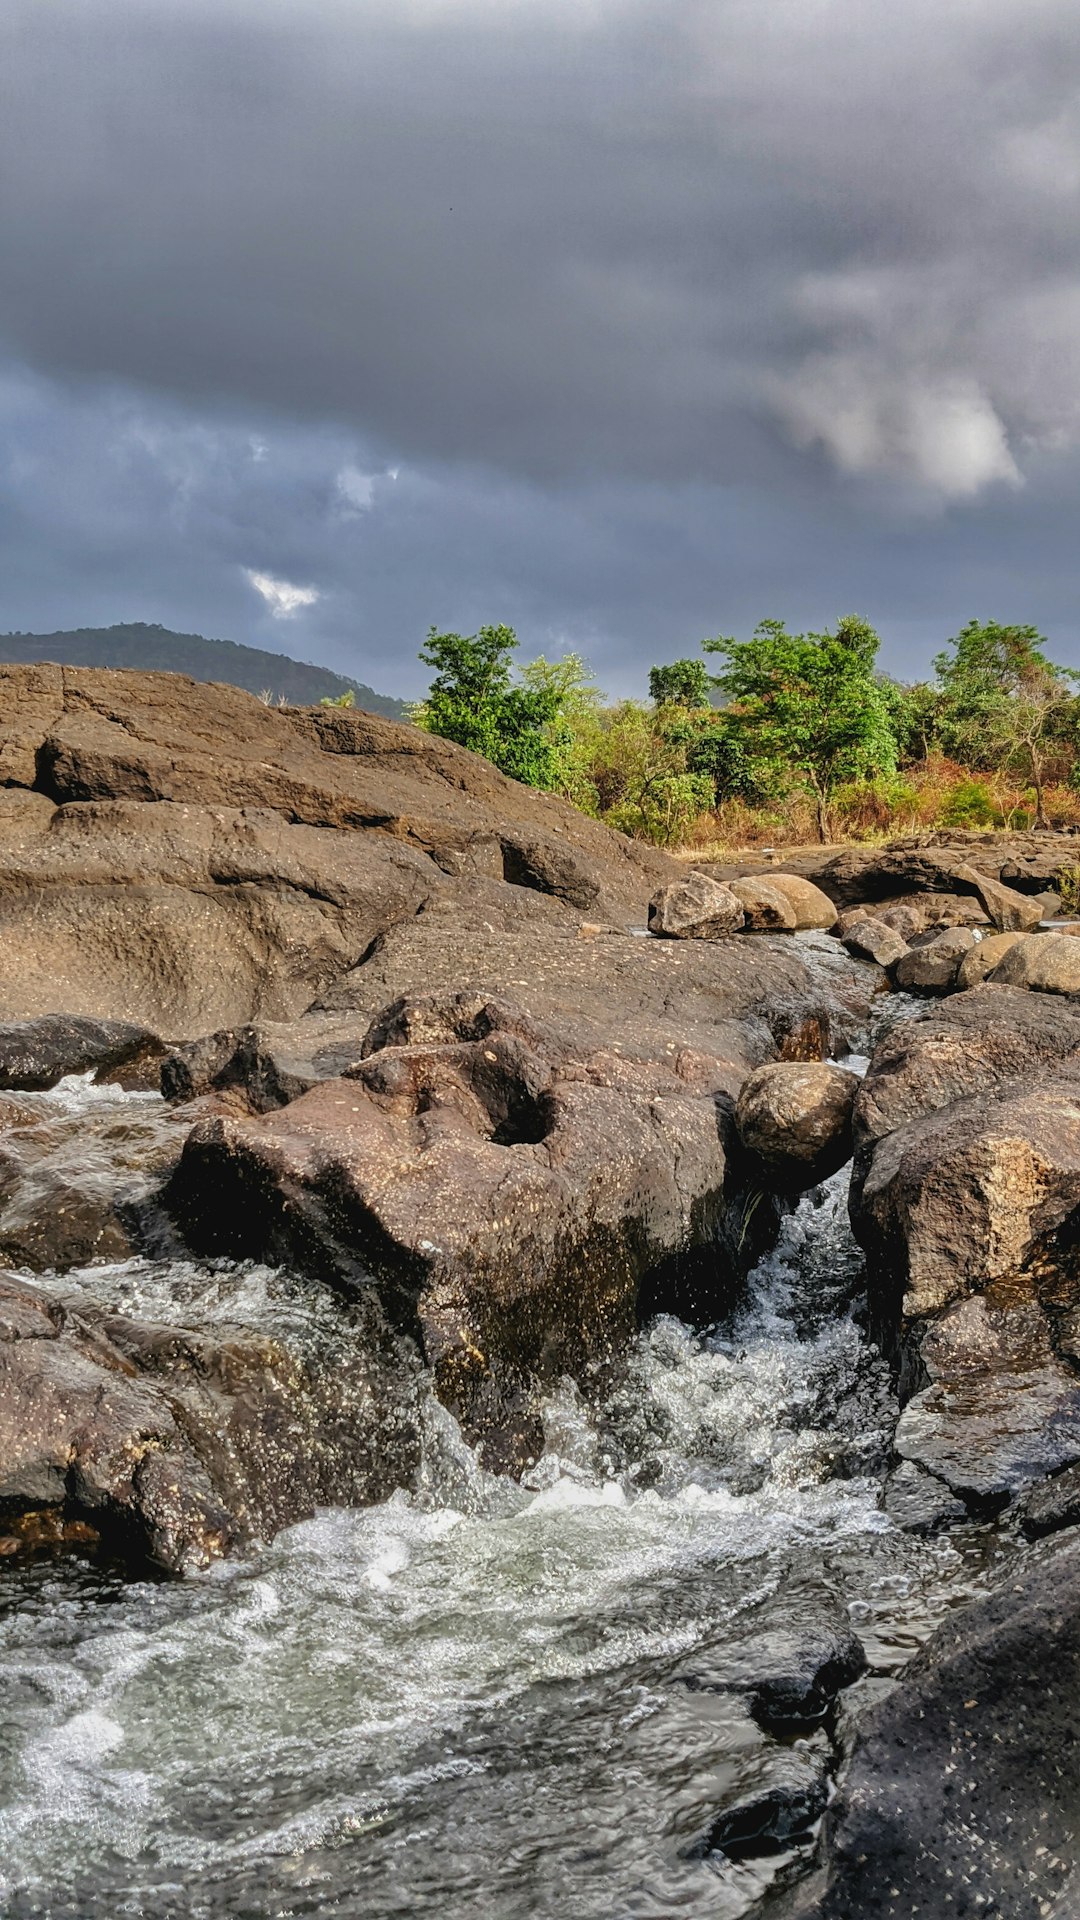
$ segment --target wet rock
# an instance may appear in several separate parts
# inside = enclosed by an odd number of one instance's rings
[[[364,966],[336,989],[325,1017],[347,1018],[349,1000],[375,1002],[362,1061],[344,1077],[326,1081],[275,1113],[202,1122],[191,1134],[170,1200],[185,1231],[207,1250],[304,1260],[354,1286],[372,1274],[395,1322],[417,1329],[445,1400],[498,1459],[518,1464],[536,1449],[536,1392],[565,1373],[584,1380],[615,1363],[635,1325],[640,1291],[652,1311],[677,1310],[686,1318],[715,1318],[757,1236],[744,1232],[745,1191],[725,1152],[731,1110],[747,1073],[811,1028],[817,1045],[845,1012],[787,939],[715,942],[474,931],[430,922],[427,915],[395,931]],[[865,974],[853,964],[835,982],[868,1002]]]
[[[755,1718],[762,1724],[784,1726],[815,1723],[826,1716],[841,1689],[850,1685],[866,1668],[866,1657],[841,1597],[822,1581],[791,1575],[779,1589],[746,1608],[737,1631],[729,1625],[722,1640],[704,1644],[673,1672],[673,1679],[693,1688],[737,1693],[747,1698]]]
[[[1019,931],[1009,931],[992,934],[981,940],[961,959],[956,976],[956,986],[962,992],[978,985],[992,974],[1009,949],[1025,936]]]
[[[1024,1567],[1012,1567],[998,1590],[950,1617],[905,1670],[903,1684],[864,1715],[837,1797],[825,1816],[822,1870],[768,1910],[782,1920],[883,1920],[903,1914],[991,1913],[1014,1920],[1066,1919],[1076,1911],[1075,1838],[1080,1811],[1073,1704],[1080,1688],[1080,1543],[1045,1543]]]
[[[852,1072],[826,1062],[775,1062],[759,1068],[745,1082],[736,1107],[736,1126],[742,1143],[777,1180],[803,1188],[812,1186],[845,1163],[852,1153],[852,1111],[859,1080]]]
[[[739,1791],[730,1797],[697,1846],[701,1852],[721,1852],[734,1861],[777,1850],[809,1836],[828,1802],[830,1756],[827,1743],[801,1741],[786,1749],[770,1752],[745,1769]]]
[[[789,873],[771,873],[767,884],[786,898],[795,912],[797,930],[816,929],[828,931],[834,926],[837,916],[836,909],[828,895],[803,876]]]
[[[1031,1488],[1016,1505],[1016,1519],[1025,1538],[1033,1540],[1080,1525],[1080,1464],[1073,1464],[1054,1476]]]
[[[1080,940],[1066,933],[1047,932],[1027,936],[1013,945],[999,963],[992,976],[995,983],[1009,985],[1036,992],[1060,994],[1080,993]]]
[[[929,1535],[966,1518],[969,1510],[940,1479],[911,1460],[904,1459],[888,1476],[883,1501],[884,1510],[896,1526],[915,1534]]]
[[[162,1042],[147,1029],[126,1023],[99,1020],[54,1012],[35,1019],[0,1024],[0,1089],[49,1089],[65,1077],[93,1072],[95,1078],[134,1088],[155,1085],[159,1063],[165,1050]]]
[[[81,1290],[67,1292],[0,1275],[0,1516],[17,1537],[40,1516],[79,1522],[136,1563],[141,1559],[173,1572],[203,1566],[227,1550],[311,1514],[319,1503],[381,1499],[415,1470],[418,1440],[407,1366],[374,1326],[365,1326],[347,1375],[342,1373],[344,1339],[300,1347],[243,1325],[181,1326],[141,1322]]]
[[[154,1099],[129,1099],[104,1093],[92,1096],[10,1096],[0,1117],[4,1145],[0,1151],[0,1266],[48,1272],[127,1258],[138,1249],[144,1220],[153,1218],[156,1189],[178,1161],[189,1123]]]
[[[744,929],[748,931],[795,931],[797,923],[797,915],[793,904],[782,891],[762,878],[733,879],[729,884],[729,890],[742,905],[744,913]]]
[[[840,936],[846,949],[857,957],[869,960],[887,969],[901,959],[908,950],[906,940],[892,927],[880,920],[857,913],[854,917],[847,916],[847,923]]]
[[[172,1048],[162,1063],[160,1074],[161,1092],[168,1101],[187,1102],[211,1092],[217,1093],[240,1088],[253,1111],[267,1111],[299,1096],[327,1074],[321,1074],[312,1061],[294,1056],[265,1039],[258,1029],[249,1026],[237,1029],[227,1029]],[[360,1038],[355,1036],[352,1057],[359,1055]]]
[[[996,1511],[1024,1488],[1080,1458],[1080,1376],[1054,1354],[1047,1317],[1025,1291],[1001,1284],[948,1309],[922,1334],[919,1360],[931,1383],[906,1403],[894,1438],[898,1454],[933,1473],[977,1512]]]
[[[896,964],[893,975],[896,985],[903,991],[921,993],[940,993],[950,991],[955,981],[960,963],[974,945],[974,937],[969,929],[957,927],[944,930],[927,938],[926,943],[910,949]]]
[[[713,939],[734,933],[743,926],[745,917],[742,903],[730,890],[703,873],[689,872],[686,877],[661,888],[649,905],[648,925],[653,934],[672,939]]]

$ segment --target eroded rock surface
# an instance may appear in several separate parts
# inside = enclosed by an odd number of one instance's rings
[[[759,1067],[744,1083],[736,1108],[736,1126],[743,1145],[780,1183],[800,1189],[814,1185],[842,1166],[852,1154],[852,1111],[859,1080],[854,1073],[833,1064],[779,1062]]]

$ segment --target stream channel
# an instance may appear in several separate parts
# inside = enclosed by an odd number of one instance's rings
[[[642,1331],[626,1380],[609,1406],[587,1410],[568,1384],[547,1407],[545,1452],[520,1486],[482,1472],[447,1413],[423,1391],[424,1460],[418,1487],[365,1510],[326,1509],[250,1556],[180,1581],[134,1581],[80,1559],[44,1559],[0,1572],[0,1910],[14,1920],[106,1920],[438,1915],[438,1920],[736,1920],[803,1862],[826,1797],[846,1717],[882,1690],[940,1619],[981,1585],[993,1541],[973,1526],[927,1540],[898,1530],[879,1505],[896,1411],[887,1370],[859,1328],[860,1256],[847,1226],[847,1169],[797,1205],[728,1321],[702,1335],[667,1317]],[[337,1338],[343,1371],[351,1356],[335,1303],[310,1281],[258,1267],[131,1260],[64,1275],[62,1281],[156,1319],[269,1327],[285,1339]],[[869,1666],[832,1708],[770,1717],[754,1687],[829,1610],[854,1626]],[[68,1082],[35,1100],[74,1136],[87,1110],[151,1131],[157,1100]],[[894,997],[888,1018],[914,1012]]]

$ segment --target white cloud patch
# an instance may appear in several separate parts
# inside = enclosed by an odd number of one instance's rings
[[[374,499],[376,478],[374,474],[364,472],[354,465],[348,464],[339,471],[336,478],[336,486],[339,509],[349,516],[365,512],[371,508]]]
[[[244,572],[250,584],[266,603],[273,618],[286,620],[301,610],[317,603],[321,596],[317,588],[297,585],[255,569],[245,568]]]

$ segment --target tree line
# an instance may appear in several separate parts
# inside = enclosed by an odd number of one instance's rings
[[[791,633],[782,621],[763,620],[749,639],[720,637],[703,641],[702,657],[673,660],[649,670],[649,699],[607,702],[579,653],[514,666],[518,638],[508,626],[488,626],[469,636],[431,630],[420,658],[434,671],[429,694],[411,713],[418,725],[484,755],[505,773],[531,786],[560,794],[614,827],[664,846],[689,841],[856,837],[920,826],[1025,827],[1080,822],[1080,676],[1050,660],[1046,639],[1033,627],[971,621],[936,656],[933,679],[905,685],[880,671],[878,634],[864,619],[847,615],[829,632]]]

